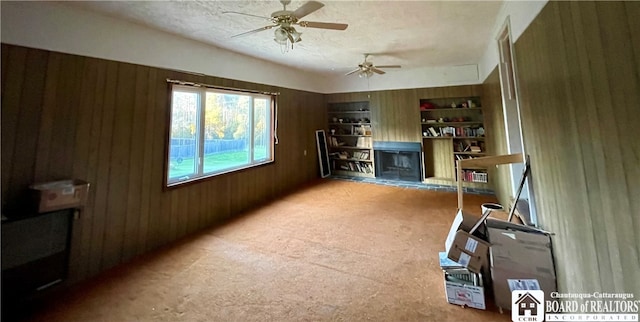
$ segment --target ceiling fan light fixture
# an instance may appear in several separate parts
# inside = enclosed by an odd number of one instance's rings
[[[289,33],[281,27],[274,30],[274,40],[278,43],[286,42],[289,36]]]
[[[293,44],[301,41],[301,33],[294,29],[293,25],[304,27],[333,30],[345,30],[349,25],[342,23],[334,23],[311,21],[299,21],[304,17],[324,7],[324,4],[313,0],[308,1],[304,4],[294,11],[287,10],[287,5],[291,4],[291,0],[280,0],[284,9],[272,13],[269,17],[233,11],[224,11],[223,14],[236,14],[265,19],[273,24],[232,36],[232,38],[249,35],[269,29],[276,28],[274,31],[274,41],[279,44],[283,53],[293,48]]]
[[[288,26],[282,26],[274,30],[274,41],[280,45],[283,52],[289,51],[289,47],[293,48],[293,44],[301,41],[301,33],[296,30],[292,27]]]
[[[289,33],[289,37],[290,39],[293,43],[301,41],[301,34],[303,33],[299,33],[295,28],[291,27]]]
[[[368,78],[374,75],[372,71],[367,69],[368,70],[363,70],[358,73],[358,76],[361,78]]]
[[[357,66],[359,67],[352,71],[347,73],[346,76],[354,74],[357,74],[359,78],[369,78],[376,74],[384,75],[383,74],[387,73],[381,69],[386,68],[401,68],[401,65],[384,65],[376,66],[371,62],[366,60],[370,54],[364,54],[364,61]]]

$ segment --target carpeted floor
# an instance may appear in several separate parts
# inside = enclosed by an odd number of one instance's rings
[[[444,241],[456,209],[456,193],[401,188],[337,180],[321,180],[316,184],[248,213],[229,223],[209,230],[108,272],[75,288],[70,292],[43,307],[30,318],[35,321],[343,321],[511,321],[508,314],[501,315],[492,307],[485,311],[451,305],[444,298],[442,273],[439,267],[437,255],[444,247]],[[481,202],[496,202],[492,196],[466,195],[465,203],[479,215]]]

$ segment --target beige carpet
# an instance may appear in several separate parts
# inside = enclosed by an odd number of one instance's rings
[[[437,259],[456,209],[456,194],[326,179],[264,206],[220,227],[208,229],[200,234],[110,271],[75,288],[63,296],[37,308],[30,320],[39,321],[370,321],[511,321],[508,314],[500,315],[493,307],[484,311],[447,304],[444,296],[442,274]],[[479,214],[481,202],[496,202],[491,196],[466,195],[465,204]]]

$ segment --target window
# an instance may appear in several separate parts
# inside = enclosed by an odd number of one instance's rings
[[[182,183],[267,163],[273,162],[274,138],[274,96],[270,95],[209,88],[201,86],[191,86],[172,84],[169,144],[167,160],[167,187]]]

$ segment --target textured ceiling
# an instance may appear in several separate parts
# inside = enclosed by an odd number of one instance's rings
[[[104,1],[64,2],[69,5],[103,13],[113,17],[123,19],[230,50],[292,67],[325,74],[343,74],[355,68],[363,59],[363,53],[372,53],[370,60],[377,65],[402,65],[403,69],[477,64],[485,49],[502,2],[498,1],[321,1],[326,5],[301,20],[346,23],[350,26],[344,32],[295,26],[302,35],[302,41],[295,44],[293,49],[283,54],[279,45],[273,41],[273,29],[237,38],[231,36],[271,24],[259,18],[230,14],[222,14],[223,11],[235,11],[267,17],[274,11],[282,10],[282,5],[277,1]],[[294,1],[286,8],[292,12],[307,1]]]

